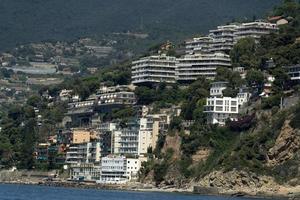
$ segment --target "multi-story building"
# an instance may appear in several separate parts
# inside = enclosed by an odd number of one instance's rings
[[[125,127],[118,126],[118,128],[112,132],[112,149],[114,154],[121,155],[138,155],[139,153],[139,124],[136,122],[128,122]]]
[[[65,161],[64,147],[65,146],[61,145],[46,143],[40,143],[36,146],[35,157],[36,161],[40,163],[47,163],[51,165],[57,165],[55,166],[62,165],[66,162]]]
[[[227,120],[237,120],[240,109],[243,105],[249,101],[250,97],[250,93],[246,92],[241,89],[235,98],[229,97],[224,97],[223,94],[223,90],[225,90],[228,83],[226,82],[215,82],[211,84],[210,92],[210,96],[207,100],[205,107],[205,111],[203,112],[207,113],[207,122],[211,124],[215,124],[224,125]]]
[[[211,85],[210,92],[210,96],[214,96],[221,97],[223,96],[223,89],[224,91],[227,87],[228,82],[213,82]]]
[[[122,86],[106,87],[102,87],[98,90],[96,94],[97,102],[97,106],[106,105],[132,105],[136,103],[136,98],[134,92],[132,92],[132,88],[130,88],[130,86],[120,85]]]
[[[95,163],[100,162],[101,152],[100,146],[100,142],[87,142],[89,143],[74,144],[70,145],[67,151],[66,158],[66,162],[67,164],[86,163]]]
[[[148,148],[156,149],[156,143],[157,145],[158,136],[161,132],[162,134],[167,131],[169,122],[169,116],[165,114],[155,114],[153,115],[148,115],[140,119],[139,140],[139,155],[147,154]]]
[[[231,67],[231,61],[229,55],[222,53],[211,53],[207,54],[200,54],[186,55],[183,57],[178,59],[176,74],[177,81],[184,82],[189,82],[197,80],[199,77],[203,77],[209,79],[214,79],[217,72],[216,71],[218,67]]]
[[[137,159],[129,158],[127,158],[123,156],[106,156],[108,157],[103,157],[101,161],[101,173],[100,180],[96,182],[101,183],[118,183],[120,184],[125,183],[129,181],[138,177],[138,173],[141,167],[141,160]]]
[[[210,52],[225,52],[227,53],[233,48],[235,39],[235,33],[238,27],[238,25],[234,24],[230,24],[232,25],[219,26],[214,30],[210,30],[210,37],[213,38],[213,42],[211,43]]]
[[[134,90],[134,86],[120,85],[122,86],[106,87],[102,87],[98,90],[96,94],[91,95],[87,100],[74,102],[68,104],[68,111],[65,115],[71,118],[70,123],[70,127],[88,127],[99,122],[99,113],[110,113],[114,109],[118,109],[128,105],[134,105],[136,102],[136,98],[134,92],[131,90]]]
[[[124,183],[128,181],[126,174],[126,169],[127,165],[126,161],[126,157],[120,156],[110,156],[106,157],[103,157],[101,160],[101,173],[100,180],[96,182],[101,183]]]
[[[145,117],[140,119],[139,140],[139,144],[138,153],[141,154],[147,154],[148,148],[152,147],[152,141],[154,136],[153,129],[154,121],[153,123],[153,118],[149,117]]]
[[[215,29],[208,31],[210,32],[208,36],[201,37],[186,41],[185,46],[186,44],[186,54],[205,53],[211,53],[220,52],[229,53],[230,51],[238,40],[243,38],[250,37],[254,38],[258,43],[258,39],[262,36],[278,30],[277,25],[271,23],[259,21],[254,21],[256,22],[244,23],[240,24],[238,23],[220,26]]]
[[[138,173],[141,167],[141,161],[140,159],[132,158],[127,158],[126,161],[126,176],[128,180],[133,180],[138,178]]]
[[[117,129],[117,123],[108,122],[106,123],[101,123],[99,127],[98,128],[101,147],[101,156],[106,156],[112,153],[112,135],[113,131]]]
[[[160,55],[145,57],[140,59],[132,62],[132,83],[136,85],[149,84],[155,84],[163,82],[168,83],[175,83],[176,58],[175,57],[167,56],[163,54],[164,55]]]
[[[275,24],[270,23],[266,22],[258,21],[254,21],[256,22],[244,23],[243,23],[237,27],[237,29],[235,33],[235,41],[237,41],[243,38],[245,38],[249,37],[254,38],[258,43],[258,40],[261,36],[266,35],[279,30],[278,26]]]
[[[208,123],[213,124],[225,125],[225,123],[228,119],[232,120],[236,120],[238,116],[239,111],[238,98],[224,97],[215,97],[217,96],[213,97],[207,98],[207,101],[204,112],[207,113],[207,119]]]
[[[86,127],[90,125],[93,114],[94,116],[95,101],[93,100],[85,100],[87,101],[83,101],[73,102],[68,104],[68,109],[66,114],[64,114],[72,119],[68,123],[72,124],[70,126],[71,127]]]
[[[187,54],[193,54],[197,52],[198,53],[202,52],[206,53],[211,51],[211,45],[213,41],[213,38],[209,36],[204,36],[206,37],[202,37],[194,38],[185,42],[186,55]]]
[[[77,163],[75,164],[71,164],[70,169],[70,178],[71,180],[84,181],[95,181],[100,179],[101,171],[101,169],[99,165],[95,165],[94,163]]]

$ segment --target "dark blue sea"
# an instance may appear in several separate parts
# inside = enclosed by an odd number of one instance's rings
[[[46,187],[42,186],[22,185],[10,185],[0,184],[0,200],[224,200],[228,199],[241,200],[250,200],[250,198],[218,197],[206,196],[171,193],[144,192],[133,192],[115,191],[101,190],[79,189],[68,188]]]

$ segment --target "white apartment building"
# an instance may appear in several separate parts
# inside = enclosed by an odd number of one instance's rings
[[[74,144],[70,145],[67,151],[66,156],[66,163],[68,164],[87,163],[93,163],[100,162],[101,153],[100,142],[87,142],[89,143]]]
[[[141,168],[141,165],[142,163],[140,159],[132,158],[127,158],[126,161],[126,176],[128,179],[129,180],[136,180],[138,177],[138,173]]]
[[[99,165],[96,165],[92,163],[77,163],[75,164],[71,164],[70,169],[70,179],[73,180],[78,180],[91,181],[95,181],[100,179],[101,169]]]
[[[143,155],[147,154],[147,152],[148,148],[152,148],[152,150],[156,148],[158,137],[159,134],[164,132],[167,131],[169,122],[169,115],[163,114],[155,114],[153,115],[148,115],[140,119],[139,140],[139,155]]]
[[[289,75],[291,80],[297,82],[295,81],[299,82],[300,80],[300,64],[296,65],[290,66],[286,66],[285,68],[286,70],[288,75]]]
[[[109,156],[107,157],[103,157],[101,160],[101,174],[99,182],[98,180],[97,182],[100,183],[125,183],[128,181],[126,174],[126,157],[120,156]]]
[[[163,55],[155,55],[157,56],[152,56],[141,58],[138,60],[132,62],[132,83],[136,85],[140,84],[157,83],[163,82],[168,83],[175,83],[176,58],[174,57]]]
[[[266,22],[256,21],[248,23],[237,24],[239,23],[219,26],[215,29],[209,31],[209,35],[207,36],[196,38],[186,41],[185,46],[186,50],[186,54],[208,53],[223,52],[228,53],[232,49],[234,45],[238,40],[243,38],[250,37],[254,38],[258,43],[258,39],[262,36],[279,30],[276,24]]]
[[[214,96],[221,97],[223,96],[223,89],[224,91],[227,87],[228,82],[213,82],[211,85],[210,92],[210,96]]]
[[[121,184],[137,178],[138,177],[138,173],[141,167],[141,160],[132,158],[127,158],[123,156],[106,156],[108,157],[103,157],[101,161],[101,174],[100,179],[97,183],[111,183],[115,184],[117,183]]]
[[[208,54],[200,54],[186,55],[183,57],[176,60],[178,61],[177,66],[176,75],[177,81],[186,82],[188,82],[196,80],[200,77],[204,77],[208,79],[214,79],[216,74],[216,71],[218,67],[231,67],[231,61],[229,55],[222,53],[210,53]]]
[[[254,21],[256,22],[244,23],[243,23],[237,27],[237,29],[235,33],[235,38],[236,42],[241,39],[243,38],[250,37],[254,38],[257,41],[261,36],[266,35],[279,30],[277,24],[274,24],[266,22],[258,21]]]
[[[122,128],[120,127],[112,132],[112,149],[114,154],[121,155],[138,155],[139,153],[139,127],[136,125],[129,125],[129,127]]]
[[[213,41],[213,39],[209,36],[204,36],[206,37],[202,37],[194,38],[185,42],[186,55],[187,54],[194,54],[196,52],[206,52],[206,53],[211,51],[211,45]]]
[[[238,98],[224,97],[209,97],[211,98],[207,98],[207,101],[204,112],[208,114],[208,123],[213,124],[225,125],[226,120],[230,119],[231,120],[236,120],[238,116],[239,110]]]
[[[247,92],[244,92],[242,88],[235,98],[229,97],[224,97],[223,94],[223,90],[225,90],[228,83],[229,82],[215,82],[211,84],[210,93],[210,97],[208,98],[207,99],[204,112],[207,113],[207,122],[211,124],[214,124],[225,125],[226,120],[230,119],[231,120],[237,120],[239,112],[239,110],[243,105],[249,101],[251,94]]]
[[[105,86],[100,88],[97,92],[96,96],[97,100],[97,104],[98,106],[103,105],[113,105],[117,104],[124,105],[132,105],[136,103],[136,98],[134,92],[132,92],[133,87],[132,89],[130,86],[125,85],[123,86],[105,87]]]
[[[213,30],[210,30],[210,32],[209,36],[214,39],[211,45],[210,52],[228,52],[233,48],[235,39],[235,33],[239,25],[233,24],[230,25],[218,26],[217,29]]]

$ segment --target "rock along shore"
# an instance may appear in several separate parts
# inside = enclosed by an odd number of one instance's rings
[[[198,186],[195,186],[191,188],[186,189],[182,189],[170,186],[168,187],[159,188],[151,185],[138,183],[135,182],[127,184],[122,185],[112,184],[98,184],[94,182],[84,182],[64,181],[61,180],[57,181],[41,181],[37,182],[33,181],[0,181],[0,183],[5,184],[33,185],[40,186],[57,187],[74,188],[83,189],[106,190],[121,190],[126,191],[149,192],[173,192],[191,194],[207,195],[218,196],[245,197],[258,198],[279,199],[296,200],[300,200],[300,194],[295,195],[295,194],[286,195],[280,194],[276,194],[262,193],[255,195],[242,192],[237,192],[239,191],[225,193],[221,192],[216,188],[210,188]]]

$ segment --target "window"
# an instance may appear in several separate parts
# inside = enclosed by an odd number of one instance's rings
[[[221,100],[216,100],[216,105],[223,105],[223,101]]]
[[[216,111],[222,111],[223,109],[223,107],[221,106],[216,106]]]

